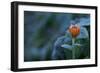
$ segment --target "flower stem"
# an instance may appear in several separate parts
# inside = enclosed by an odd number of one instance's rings
[[[72,52],[72,58],[75,59],[75,49],[73,47]],[[76,44],[75,43],[75,38],[72,38],[72,45]]]

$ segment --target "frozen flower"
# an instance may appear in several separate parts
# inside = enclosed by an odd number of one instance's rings
[[[70,25],[69,30],[70,33],[73,38],[75,38],[79,35],[80,31],[80,26],[76,25]]]

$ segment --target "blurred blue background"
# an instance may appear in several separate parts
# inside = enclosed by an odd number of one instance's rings
[[[25,62],[30,61],[39,61],[56,60],[71,59],[71,56],[70,51],[64,52],[64,51],[59,45],[55,47],[55,43],[57,39],[58,38],[64,35],[65,35],[65,33],[70,25],[71,24],[75,24],[77,23],[81,25],[79,26],[82,26],[88,29],[89,36],[90,34],[90,15],[88,14],[84,14],[68,13],[62,13],[46,12],[40,12],[28,11],[24,11],[24,60]],[[87,53],[91,52],[89,48]],[[66,55],[67,53],[67,57]],[[59,43],[60,45],[60,42]],[[83,56],[82,57],[83,59]]]

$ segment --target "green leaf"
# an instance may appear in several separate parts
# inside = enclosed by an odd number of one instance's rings
[[[80,39],[89,38],[88,32],[86,28],[85,27],[81,27],[80,29],[80,33],[78,37],[76,38]]]
[[[60,46],[64,48],[72,51],[72,46],[67,44],[64,44]]]
[[[80,46],[82,45],[78,44],[76,44],[72,45],[72,46],[75,53],[75,59],[78,59],[81,54],[81,47]]]
[[[74,43],[76,44],[73,44],[73,46],[78,46],[78,47],[82,46],[82,45],[78,43]]]

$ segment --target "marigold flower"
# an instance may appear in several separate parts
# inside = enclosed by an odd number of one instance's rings
[[[80,31],[80,27],[77,25],[71,25],[69,28],[69,32],[70,32],[72,37],[75,38],[79,35]]]

